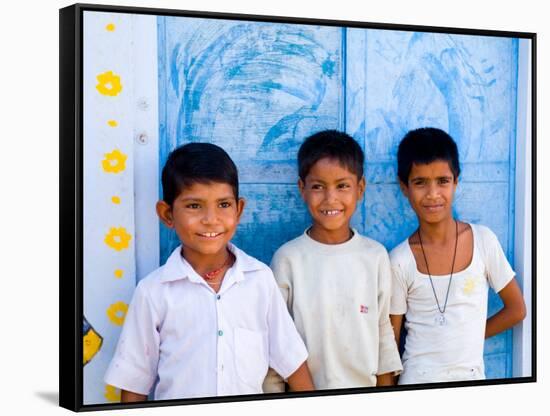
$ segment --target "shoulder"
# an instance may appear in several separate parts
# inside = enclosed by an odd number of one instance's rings
[[[285,258],[289,258],[300,255],[299,253],[305,249],[305,245],[307,244],[305,236],[302,235],[289,241],[280,246],[275,252],[272,261],[280,260]]]
[[[358,238],[362,251],[368,251],[368,255],[385,256],[389,255],[386,249],[380,242],[368,237],[358,233]]]
[[[469,224],[472,229],[474,240],[474,244],[476,244],[483,250],[487,249],[491,249],[495,246],[500,245],[498,238],[494,232],[488,227],[484,225],[478,224]]]
[[[411,250],[409,244],[408,238],[407,238],[390,251],[389,256],[392,267],[404,270],[408,269],[414,262],[414,258],[412,255]]]
[[[248,254],[234,245],[231,245],[231,250],[236,256],[239,268],[244,274],[254,276],[261,276],[272,277],[272,272],[268,265],[267,265],[258,259]]]
[[[154,270],[142,279],[137,283],[136,288],[134,292],[134,297],[138,297],[147,298],[152,300],[158,297],[162,286],[162,278],[164,270],[167,266],[164,264]]]

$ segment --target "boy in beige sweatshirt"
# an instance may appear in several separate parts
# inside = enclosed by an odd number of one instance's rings
[[[347,134],[328,129],[305,139],[298,153],[299,177],[298,186],[312,218],[312,225],[300,236],[279,248],[272,259],[271,267],[298,330],[309,352],[307,363],[317,389],[331,389],[391,385],[394,377],[402,368],[389,317],[391,286],[391,269],[387,252],[381,244],[360,234],[349,226],[358,201],[363,197],[365,186],[363,172],[364,154],[358,143]],[[284,391],[284,383],[271,371],[264,383],[264,392]]]

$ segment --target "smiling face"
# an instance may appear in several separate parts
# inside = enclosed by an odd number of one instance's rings
[[[400,183],[401,189],[403,193],[408,199],[412,208],[415,212],[420,223],[434,224],[443,222],[452,218],[452,205],[455,191],[459,180],[454,176],[448,162],[443,160],[437,160],[427,164],[413,164],[409,175],[408,184]]]
[[[171,206],[164,201],[158,201],[157,206],[157,213],[165,225],[174,229],[183,245],[184,257],[192,264],[215,263],[220,259],[226,259],[226,246],[234,235],[244,207],[244,199],[236,200],[233,189],[229,184],[216,182],[195,183],[191,186],[184,188],[175,199]]]
[[[356,175],[343,166],[335,159],[323,158],[316,162],[311,168],[304,181],[299,180],[299,186],[302,197],[306,203],[313,220],[313,224],[310,233],[315,240],[329,244],[335,244],[343,242],[349,239],[349,223],[354,212],[358,201],[362,198],[365,187],[365,178],[358,179]]]

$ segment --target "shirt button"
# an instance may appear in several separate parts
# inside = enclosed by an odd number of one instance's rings
[[[222,297],[218,294],[216,297],[218,300]]]
[[[223,336],[223,331],[221,330],[218,331],[218,336]]]

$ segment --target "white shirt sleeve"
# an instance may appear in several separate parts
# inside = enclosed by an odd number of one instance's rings
[[[390,314],[395,315],[404,315],[407,311],[407,301],[408,287],[402,268],[402,266],[398,260],[392,259],[392,263],[391,267],[392,273],[392,292],[391,299]]]
[[[135,292],[126,316],[124,324],[114,356],[110,364],[104,379],[106,383],[131,392],[148,395],[156,379],[159,354],[159,347],[160,339],[158,329],[160,324],[158,316],[141,281],[136,288]]]
[[[270,276],[271,293],[271,297],[268,314],[269,336],[269,366],[285,379],[286,379],[296,371],[300,365],[306,361],[307,357],[307,350],[290,316],[286,305],[273,277]]]
[[[511,267],[495,234],[489,228],[482,226],[477,226],[482,236],[482,247],[484,259],[486,275],[490,286],[498,293],[514,278],[515,273]]]
[[[389,318],[392,281],[392,273],[389,259],[385,249],[380,259],[378,274],[378,292],[379,348],[378,375],[388,373],[398,374],[402,369],[401,362],[391,323]]]

